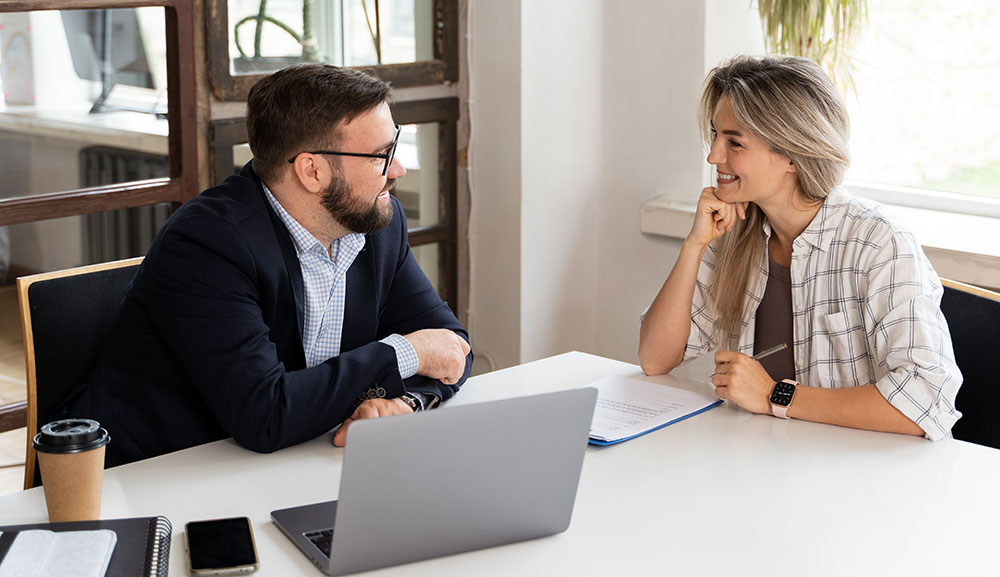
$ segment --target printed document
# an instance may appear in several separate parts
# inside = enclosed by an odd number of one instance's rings
[[[598,389],[598,398],[590,433],[591,444],[603,445],[619,443],[690,417],[720,404],[721,400],[715,397],[705,383],[669,376],[659,379],[683,383],[694,384],[694,388],[702,388],[705,392],[696,392],[657,382],[646,381],[627,376],[613,375],[598,380],[588,385]]]

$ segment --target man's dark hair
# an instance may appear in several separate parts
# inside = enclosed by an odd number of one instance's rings
[[[256,83],[249,92],[247,104],[247,126],[249,143],[254,159],[254,169],[265,182],[276,180],[289,159],[302,151],[337,148],[339,137],[333,130],[342,122],[350,121],[389,100],[391,90],[388,83],[364,72],[325,64],[304,64],[283,69],[267,76]]]

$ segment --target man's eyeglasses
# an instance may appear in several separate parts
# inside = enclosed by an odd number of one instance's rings
[[[401,130],[400,124],[395,125],[396,130],[394,138],[390,147],[387,153],[374,154],[372,153],[360,153],[336,151],[327,151],[323,150],[317,151],[308,151],[309,154],[316,154],[372,158],[378,158],[385,159],[385,163],[381,174],[385,176],[394,156]],[[289,159],[288,163],[293,164],[299,154]]]

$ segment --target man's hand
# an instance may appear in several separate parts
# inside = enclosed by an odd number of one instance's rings
[[[417,374],[439,380],[448,385],[456,384],[464,374],[467,356],[470,350],[469,344],[461,337],[453,331],[446,329],[424,329],[403,336],[414,348],[418,357],[418,365]]]
[[[334,445],[338,447],[345,446],[348,427],[353,421],[399,414],[412,413],[412,408],[399,398],[389,399],[377,398],[366,400],[359,405],[351,416],[345,420],[335,435],[333,441]]]
[[[775,382],[759,362],[742,353],[722,350],[717,352],[715,356],[716,368],[711,380],[715,387],[715,393],[718,398],[732,401],[744,409],[756,413],[771,414],[770,395]]]

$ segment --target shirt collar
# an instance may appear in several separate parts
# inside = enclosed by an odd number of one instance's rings
[[[803,241],[818,249],[826,251],[836,236],[838,227],[842,225],[842,215],[852,196],[842,187],[837,187],[825,198],[822,205],[814,218],[800,236]]]
[[[841,216],[852,196],[842,187],[837,187],[825,198],[819,210],[805,230],[801,233],[796,242],[800,241],[826,252],[836,235],[837,229],[842,223]],[[765,217],[763,225],[765,239],[769,239],[772,232],[769,222]]]
[[[353,249],[349,252],[357,253],[354,249],[364,245],[364,235],[357,233],[350,233],[338,239],[334,240],[328,253],[327,248],[293,217],[288,213],[265,184],[261,182],[267,201],[290,233],[298,255],[319,251],[322,251],[324,255],[332,255],[333,260],[337,260],[338,249],[342,241]]]

